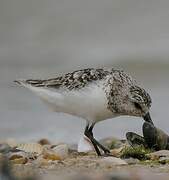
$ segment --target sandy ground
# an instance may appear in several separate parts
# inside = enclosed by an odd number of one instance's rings
[[[143,164],[139,163],[134,165],[113,165],[110,163],[103,163],[102,161],[103,157],[98,157],[93,154],[78,154],[74,153],[68,158],[62,161],[55,161],[48,163],[42,162],[41,164],[37,163],[22,165],[14,165],[13,171],[17,176],[21,178],[29,176],[36,174],[38,180],[41,179],[45,180],[66,179],[75,179],[79,180],[83,179],[90,180],[108,180],[112,179],[125,180],[152,180],[156,179],[167,180],[169,175],[169,165],[151,164],[152,163]]]

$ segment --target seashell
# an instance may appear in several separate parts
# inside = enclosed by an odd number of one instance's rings
[[[62,159],[64,159],[68,157],[69,150],[68,145],[64,144],[59,144],[61,145],[58,145],[52,148],[53,151]]]
[[[10,161],[15,164],[26,164],[28,161],[28,156],[25,152],[21,151],[17,152],[10,152],[7,156]]]
[[[18,144],[16,148],[17,150],[21,150],[28,153],[33,154],[37,154],[38,155],[42,154],[43,148],[43,146],[37,143],[21,143],[23,144]]]
[[[126,138],[130,146],[135,147],[143,145],[145,148],[146,144],[144,139],[145,138],[135,133],[131,132],[127,132],[126,134]]]
[[[48,149],[44,149],[43,154],[43,158],[47,160],[52,160],[53,161],[57,160],[61,160],[61,158],[54,150]]]
[[[126,135],[126,139],[127,138],[129,144],[134,147],[143,145],[145,148],[149,148],[155,150],[169,150],[169,136],[164,132],[160,129],[157,128],[152,124],[148,122],[144,122],[143,127],[143,137],[137,134],[132,132],[128,132]]]

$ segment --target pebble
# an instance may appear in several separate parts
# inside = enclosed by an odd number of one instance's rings
[[[152,160],[157,160],[161,157],[169,157],[169,150],[159,150],[161,151],[157,151],[149,154],[148,155],[151,159]]]
[[[66,144],[61,144],[59,145],[58,145],[52,148],[52,149],[62,160],[68,157],[69,151],[68,145]]]
[[[4,143],[2,144],[0,144],[0,153],[8,153],[11,149],[11,148],[8,144]]]
[[[130,165],[135,164],[137,164],[141,161],[135,158],[127,158],[129,159],[124,159],[126,163]]]
[[[81,137],[78,143],[78,149],[77,147],[78,152],[81,152],[79,153],[83,152],[87,152],[94,151],[94,148],[92,144],[88,138],[84,135],[84,136]]]
[[[100,143],[107,147],[112,149],[116,148],[117,149],[124,146],[126,143],[126,141],[124,140],[120,140],[116,138],[112,137],[108,137],[108,138],[103,139],[99,141]]]
[[[168,164],[169,162],[169,157],[162,157],[159,159],[159,163],[164,164]]]
[[[18,152],[9,152],[7,155],[7,156],[10,161],[11,162],[15,164],[26,164],[28,161],[28,157],[27,153],[23,152],[24,151],[20,151]]]
[[[115,149],[110,150],[111,154],[116,157],[120,157],[120,155],[124,147],[119,147],[121,148]]]
[[[44,159],[49,160],[56,161],[57,160],[61,160],[62,159],[54,150],[50,149],[44,149],[43,154],[44,155],[42,155]]]
[[[38,144],[42,145],[42,146],[46,145],[50,145],[51,144],[49,140],[44,138],[42,140],[41,138],[38,142]]]

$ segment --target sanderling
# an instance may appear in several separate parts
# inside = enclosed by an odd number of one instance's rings
[[[149,110],[151,106],[151,99],[149,94],[142,88],[141,88],[133,78],[122,70],[110,69],[98,69],[90,68],[88,69],[78,70],[67,74],[49,79],[43,80],[36,79],[20,80],[14,81],[31,90],[35,93],[49,106],[56,112],[61,112],[66,113],[80,117],[85,119],[87,123],[85,129],[84,134],[91,142],[96,152],[100,156],[101,154],[100,149],[103,150],[104,154],[109,154],[110,152],[107,148],[100,144],[94,137],[92,132],[95,124],[106,119],[124,115],[143,117],[145,121],[153,123],[150,116]]]

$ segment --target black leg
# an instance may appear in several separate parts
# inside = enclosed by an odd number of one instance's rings
[[[110,154],[110,153],[109,149],[108,149],[101,144],[93,137],[93,140],[98,147],[103,150],[105,154]],[[95,123],[94,123],[90,126],[89,130],[92,136],[93,136],[93,131],[92,133]]]
[[[103,150],[105,154],[110,154],[110,150],[109,149],[105,147],[101,144],[93,137],[93,140],[98,147]]]
[[[91,141],[94,146],[98,146],[97,149],[99,148],[98,147],[104,151],[105,154],[108,155],[110,154],[110,151],[96,140],[93,136],[93,132],[92,131],[94,127],[95,123],[93,123],[89,128],[89,125],[86,126],[86,130],[85,131],[87,130],[87,134],[90,134],[88,136],[86,135]],[[88,137],[89,136],[91,137]]]
[[[96,144],[93,140],[93,136],[90,132],[89,129],[89,125],[87,125],[85,129],[85,132],[84,133],[86,137],[88,137],[93,145],[98,156],[102,156],[101,155],[100,151]]]

